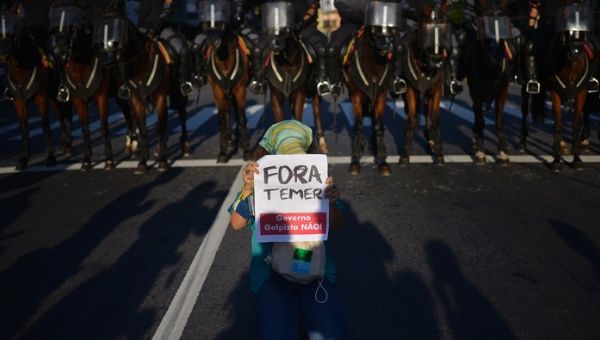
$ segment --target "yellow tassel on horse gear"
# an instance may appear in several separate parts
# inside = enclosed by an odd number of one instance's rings
[[[39,51],[41,57],[41,61],[45,69],[53,69],[54,67],[54,66],[50,60],[45,52],[40,48]]]
[[[245,40],[242,36],[238,36],[239,45],[240,49],[244,55],[248,56],[250,55],[250,51]]]
[[[171,56],[166,48],[163,43],[164,42],[158,41],[157,40],[158,47],[164,59],[168,65],[169,65],[173,64],[173,60]]]

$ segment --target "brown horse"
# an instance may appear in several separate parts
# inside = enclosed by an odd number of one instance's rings
[[[572,120],[573,139],[571,151],[573,156],[572,167],[579,170],[584,166],[580,156],[581,151],[582,113],[586,100],[590,77],[594,72],[591,51],[588,45],[587,35],[591,34],[591,12],[587,8],[572,1],[561,1],[561,7],[557,14],[557,18],[561,18],[562,22],[557,23],[557,32],[553,37],[545,54],[545,60],[541,60],[543,71],[542,84],[550,92],[554,122],[553,160],[549,167],[555,171],[562,171],[561,154],[568,153],[566,146],[561,137],[562,125],[562,106],[568,107],[573,111]],[[522,113],[523,117],[523,123],[520,146],[526,148],[528,106],[524,104]],[[528,102],[528,94],[524,93],[523,101]],[[579,24],[574,25],[575,19],[571,20],[575,15]],[[537,48],[544,48],[544,46],[537,46]]]
[[[152,104],[158,116],[157,131],[159,143],[158,148],[158,170],[163,171],[168,168],[166,152],[167,146],[167,98],[171,81],[167,56],[157,41],[148,35],[141,33],[127,18],[117,13],[107,13],[94,27],[96,42],[100,48],[101,59],[113,62],[123,80],[131,89],[129,103],[134,113],[136,125],[139,131],[139,161],[135,173],[140,174],[146,172],[148,168],[149,148],[147,125],[146,121],[148,104]]]
[[[71,124],[72,114],[68,105],[56,102],[49,98],[54,98],[58,84],[56,70],[52,65],[47,56],[32,38],[31,34],[24,29],[23,21],[17,14],[17,7],[15,6],[9,11],[0,12],[0,19],[2,23],[0,34],[0,63],[4,65],[7,72],[8,90],[13,99],[15,110],[20,122],[22,141],[20,158],[16,166],[17,171],[27,168],[30,153],[27,103],[32,100],[42,117],[42,124],[47,146],[46,165],[51,166],[56,164],[56,160],[49,121],[49,108],[50,104],[58,113],[63,135],[63,146],[65,154],[70,154],[72,141],[71,134]]]
[[[358,175],[361,171],[360,159],[364,151],[364,140],[363,117],[371,116],[373,123],[373,129],[371,141],[372,152],[380,174],[386,176],[391,174],[391,168],[386,161],[387,156],[384,140],[384,114],[386,103],[386,98],[393,75],[394,40],[398,33],[400,8],[394,3],[372,3],[367,6],[365,25],[355,34],[350,43],[344,63],[344,71],[350,99],[354,110],[355,120],[351,162],[349,169],[350,175]]]
[[[409,164],[414,132],[417,120],[417,111],[420,105],[421,96],[424,96],[424,108],[426,120],[425,138],[432,153],[434,165],[444,164],[444,160],[440,130],[440,105],[445,74],[447,59],[450,50],[450,28],[445,16],[447,6],[444,0],[439,8],[433,7],[426,2],[423,6],[423,17],[419,20],[417,31],[407,35],[407,45],[404,68],[408,85],[407,91],[404,96],[407,121],[403,151],[399,160],[401,165],[405,166]]]
[[[220,7],[218,3],[205,2],[209,5],[216,6],[217,11],[208,9],[206,15],[201,15],[203,30],[208,35],[202,50],[203,56],[207,61],[208,82],[212,90],[218,113],[218,121],[220,136],[219,143],[220,149],[216,162],[223,163],[228,162],[230,158],[229,147],[235,145],[234,150],[242,150],[244,160],[250,160],[251,154],[247,129],[246,106],[246,90],[249,79],[249,52],[242,37],[232,30],[228,24],[229,17],[226,8]],[[232,131],[232,109],[237,124],[235,131],[235,143]]]
[[[475,117],[474,131],[475,139],[475,163],[481,164],[486,162],[483,137],[484,125],[484,103],[489,110],[493,102],[496,118],[496,133],[498,140],[498,163],[503,164],[509,164],[507,139],[504,130],[504,109],[507,97],[509,83],[514,76],[517,61],[515,48],[512,39],[510,19],[503,14],[503,8],[490,8],[490,12],[478,19],[477,26],[476,39],[472,39],[467,45],[466,52],[462,60],[466,74]]]
[[[114,169],[113,153],[108,122],[108,101],[111,90],[116,89],[116,84],[110,68],[102,64],[93,49],[91,30],[86,29],[82,24],[83,11],[75,6],[63,6],[58,2],[50,9],[50,30],[55,54],[60,57],[63,67],[63,85],[67,87],[73,105],[79,116],[82,130],[84,154],[81,169],[86,170],[92,169],[91,157],[92,153],[89,124],[89,103],[93,102],[97,105],[102,125],[101,132],[104,138],[105,156],[105,169]],[[136,140],[131,111],[126,101],[116,99],[126,119],[128,130],[128,141]],[[131,153],[136,152],[131,142],[126,145]]]
[[[266,70],[265,72],[271,94],[270,100],[276,123],[284,119],[283,103],[287,101],[292,110],[294,119],[302,121],[303,117],[303,110],[306,98],[312,98],[312,103],[315,127],[320,153],[328,153],[325,136],[321,121],[321,98],[316,92],[315,62],[316,55],[311,44],[308,44],[294,32],[290,24],[293,14],[285,9],[279,11],[281,16],[280,21],[289,25],[272,26],[273,22],[271,16],[267,13],[273,13],[269,7],[273,4],[277,7],[279,3],[265,3],[260,11],[263,15],[263,29],[267,32],[269,39],[269,44],[263,52]]]

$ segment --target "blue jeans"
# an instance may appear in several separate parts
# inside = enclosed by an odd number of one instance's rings
[[[327,339],[345,339],[343,318],[340,297],[335,285],[331,283],[326,279],[322,280],[322,285],[317,294],[317,298],[320,302],[327,298],[326,302],[322,303],[316,302],[315,293],[319,287],[318,281],[314,281],[308,284],[299,284],[291,282],[277,274],[272,272],[270,278],[265,281],[257,293],[258,317],[260,339],[266,340],[297,339],[300,320],[310,340]]]

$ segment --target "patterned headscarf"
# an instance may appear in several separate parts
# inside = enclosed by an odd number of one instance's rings
[[[258,144],[271,154],[305,154],[312,143],[312,132],[311,128],[296,120],[284,120],[271,126],[266,132],[263,138]]]

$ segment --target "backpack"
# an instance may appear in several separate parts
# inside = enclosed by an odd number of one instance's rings
[[[267,256],[266,260],[271,266],[273,270],[290,281],[303,284],[307,284],[316,279],[323,279],[325,272],[325,263],[326,257],[324,241],[306,241],[304,242],[275,242],[272,247],[271,254]]]

